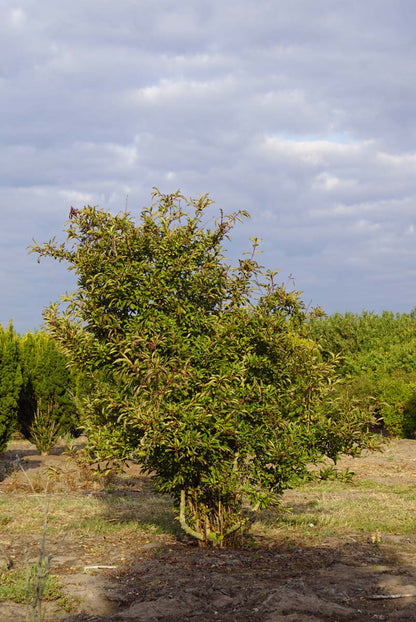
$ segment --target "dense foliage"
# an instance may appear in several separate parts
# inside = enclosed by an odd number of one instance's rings
[[[62,353],[58,351],[50,336],[42,332],[32,333],[30,332],[20,338],[20,357],[23,380],[19,398],[19,426],[21,431],[26,437],[31,438],[32,434],[31,430],[36,416],[49,417],[50,425],[54,426],[63,433],[71,433],[77,428],[78,424],[77,412],[74,400],[75,383],[68,369],[66,360]]]
[[[73,433],[79,425],[79,416],[76,404],[78,395],[83,389],[82,379],[70,373],[65,356],[57,349],[50,336],[43,332],[29,333],[18,336],[11,323],[6,330],[0,324],[0,452],[4,451],[13,432],[17,431],[33,442],[43,452],[50,450],[60,434]],[[40,441],[41,437],[48,441]]]
[[[335,460],[340,452],[355,454],[368,442],[368,418],[350,403],[341,404],[334,388],[332,363],[321,359],[319,350],[307,334],[307,314],[297,292],[289,292],[275,281],[276,273],[264,272],[255,259],[258,240],[253,239],[253,250],[232,269],[224,258],[223,244],[235,222],[246,214],[220,215],[215,224],[209,211],[211,201],[204,195],[194,202],[178,194],[164,195],[155,190],[153,207],[142,211],[138,225],[128,213],[114,215],[91,206],[74,212],[66,230],[67,242],[59,245],[54,241],[32,247],[34,252],[66,262],[78,276],[78,287],[71,295],[61,297],[66,306],[52,305],[44,314],[47,328],[74,366],[93,380],[94,390],[86,406],[89,417],[85,427],[98,458],[125,458],[135,455],[146,469],[155,473],[160,490],[172,494],[177,504],[181,524],[188,533],[202,541],[218,545],[229,544],[244,527],[243,500],[255,508],[271,505],[296,474],[302,474],[325,453]]]
[[[19,354],[19,347],[18,338],[11,323],[6,330],[0,324],[0,453],[4,451],[11,436],[17,425],[18,407],[18,400],[22,382],[22,378]]]
[[[311,332],[321,345],[325,356],[329,358],[332,353],[339,355],[336,362],[338,371],[343,378],[344,393],[372,407],[383,429],[392,434],[414,438],[416,434],[416,311],[406,314],[396,314],[385,311],[381,315],[365,312],[358,314],[346,313],[345,315],[335,314],[329,317],[311,320]]]

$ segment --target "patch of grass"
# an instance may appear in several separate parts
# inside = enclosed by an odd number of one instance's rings
[[[416,532],[416,493],[414,487],[399,485],[384,485],[371,481],[361,480],[358,485],[350,485],[335,481],[327,481],[305,485],[295,490],[287,491],[283,496],[283,511],[263,513],[253,526],[253,533],[276,537],[283,532],[294,537],[323,538],[330,536],[342,537],[348,534],[370,534],[375,532],[401,534],[410,534]]]
[[[0,516],[0,527],[3,526],[5,526],[9,524],[11,520],[10,517],[6,516]]]
[[[120,524],[130,525],[137,522],[141,527],[154,533],[177,533],[180,529],[179,524],[174,515],[172,501],[170,497],[166,495],[159,495],[155,494],[149,489],[144,489],[143,496],[131,497],[127,496],[113,497],[109,497],[106,502],[107,506],[107,512]]]
[[[171,501],[168,497],[146,494],[142,496],[130,497],[126,495],[117,497],[109,496],[104,500],[96,500],[95,511],[86,516],[84,512],[71,526],[71,531],[99,535],[114,533],[120,534],[133,532],[144,534],[168,534],[177,533],[181,530],[174,516]]]
[[[175,519],[170,498],[144,491],[142,495],[131,496],[125,495],[120,496],[106,495],[95,496],[77,495],[49,494],[48,534],[56,539],[68,528],[71,535],[86,534],[100,536],[117,533],[121,534],[134,532],[140,534],[175,534],[180,532],[179,523]],[[43,516],[39,509],[39,503],[44,499],[44,495],[5,493],[0,498],[0,524],[7,528],[8,537],[40,533],[43,527]]]
[[[0,511],[3,521],[7,523],[7,530],[10,535],[32,534],[41,533],[43,528],[44,517],[38,506],[45,499],[45,495],[16,494],[8,493],[0,496]],[[48,531],[52,534],[58,534],[70,524],[74,517],[95,515],[99,512],[97,499],[87,497],[70,497],[66,495],[51,495],[48,522]]]
[[[0,602],[10,600],[19,603],[26,603],[28,599],[33,598],[33,593],[28,592],[28,587],[27,574],[25,569],[15,569],[10,569],[0,573]],[[65,598],[58,578],[51,574],[47,578],[45,590],[43,598],[47,601],[58,601]]]
[[[84,466],[77,463],[71,469],[72,484],[66,471],[67,457],[62,455],[62,468],[28,471],[28,475],[42,494],[35,494],[28,484],[24,491],[22,478],[14,491],[3,487],[0,497],[0,529],[10,547],[15,563],[20,563],[19,543],[24,541],[31,551],[43,528],[44,517],[39,509],[47,495],[49,499],[48,520],[48,539],[51,545],[51,553],[55,554],[63,534],[67,532],[65,542],[75,559],[77,548],[80,565],[95,547],[99,559],[112,559],[116,553],[128,555],[141,540],[149,541],[154,536],[177,536],[182,532],[179,523],[175,518],[172,501],[168,496],[155,494],[151,479],[144,475],[134,466],[106,482],[107,489],[103,489],[104,480],[100,480],[100,488],[92,490],[78,484],[86,479]],[[251,535],[254,542],[258,536],[273,540],[292,539],[301,542],[318,544],[331,538],[344,541],[349,538],[358,536],[370,539],[373,534],[389,534],[405,535],[416,533],[416,490],[414,484],[414,470],[406,478],[388,477],[393,471],[389,457],[380,456],[380,463],[372,461],[370,467],[358,465],[358,476],[349,481],[351,472],[347,468],[334,475],[333,469],[324,471],[325,480],[316,478],[299,484],[296,488],[285,492],[282,498],[282,511],[262,511],[252,528]],[[346,462],[350,466],[356,471],[356,463]]]

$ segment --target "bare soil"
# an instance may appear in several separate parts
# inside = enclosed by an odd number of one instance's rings
[[[375,620],[416,622],[416,534],[384,536],[379,547],[366,535],[349,534],[317,541],[298,541],[284,536],[278,539],[255,537],[241,550],[204,550],[174,533],[157,535],[134,533],[126,534],[107,532],[103,535],[87,533],[76,538],[67,538],[53,559],[53,572],[58,575],[68,596],[77,598],[73,613],[65,613],[53,603],[47,603],[46,611],[49,619],[70,622],[163,621],[282,622],[333,622],[350,620],[364,622]],[[416,484],[416,440],[392,441],[383,454],[369,454],[355,460],[345,459],[340,467],[350,466],[359,477],[379,482]],[[32,475],[50,465],[57,467],[66,459],[58,452],[45,458],[17,444],[0,459],[5,463],[13,461],[18,454],[24,457]],[[17,543],[8,536],[7,527],[0,524],[0,558],[20,561],[24,550],[38,540],[39,534],[25,533]],[[92,494],[122,494],[137,495],[147,502],[151,482],[137,474],[135,480],[130,471],[128,486],[109,492],[101,491]],[[0,604],[0,622],[26,620],[25,606],[8,602]],[[9,492],[11,476],[16,486],[16,475],[8,475],[0,484],[0,494],[23,494]]]

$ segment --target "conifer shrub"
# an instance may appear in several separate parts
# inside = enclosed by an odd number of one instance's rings
[[[11,437],[17,426],[18,404],[19,396],[22,383],[22,378],[19,353],[19,346],[18,337],[14,330],[11,322],[6,330],[0,324],[0,453],[4,452]]]

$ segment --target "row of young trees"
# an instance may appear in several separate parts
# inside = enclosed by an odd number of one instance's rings
[[[342,391],[346,397],[358,400],[372,410],[377,417],[380,428],[393,435],[412,438],[416,438],[416,309],[409,313],[396,314],[386,311],[379,315],[372,312],[337,314],[327,317],[315,318],[310,321],[311,335],[321,345],[324,357],[327,361],[337,354],[335,361],[336,370],[343,380]]]
[[[18,431],[31,440],[40,441],[38,433],[47,434],[72,432],[78,427],[78,417],[74,399],[77,393],[77,378],[68,370],[65,357],[56,347],[50,336],[43,332],[29,333],[18,336],[11,323],[6,329],[0,325],[0,452],[4,451],[14,431]]]

